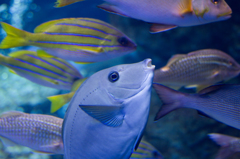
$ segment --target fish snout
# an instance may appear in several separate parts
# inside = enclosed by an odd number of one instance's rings
[[[153,64],[151,62],[153,61],[149,58],[147,59],[146,59],[142,62],[144,63],[146,68],[152,70],[156,69],[155,68],[155,65],[151,65]]]

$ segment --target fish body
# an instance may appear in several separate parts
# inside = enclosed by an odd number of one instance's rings
[[[120,0],[122,1],[116,0],[104,0],[106,3],[99,5],[100,8],[107,11],[121,15],[137,19],[142,20],[146,22],[153,23],[153,25],[150,30],[152,32],[159,32],[168,30],[179,26],[183,27],[204,24],[218,21],[225,20],[231,17],[232,10],[224,0]],[[76,0],[57,0],[57,7],[64,6],[76,2]]]
[[[129,158],[134,148],[136,148],[140,140],[148,118],[149,108],[150,104],[151,88],[154,67],[151,63],[150,58],[135,64],[120,65],[105,69],[98,72],[89,77],[79,88],[71,100],[64,118],[63,129],[64,154],[66,159],[75,159],[82,158],[93,159],[97,158],[112,159],[122,159]]]
[[[10,48],[14,47],[25,46],[31,45],[40,47],[44,52],[53,56],[59,57],[66,60],[70,60],[78,62],[97,62],[102,61],[121,56],[136,50],[136,44],[132,41],[124,34],[109,24],[102,21],[96,19],[86,18],[69,18],[67,19],[62,19],[50,21],[42,24],[36,28],[35,27],[34,33],[31,33],[15,28],[7,23],[1,22],[2,27],[7,33],[7,37],[1,42],[0,47],[2,49]]]
[[[216,157],[216,159],[226,159],[233,154],[237,152],[240,152],[240,138],[235,137],[221,134],[216,133],[212,133],[208,135],[210,136],[209,137],[215,142],[219,145],[221,146],[221,147]]]
[[[139,143],[138,149],[133,152],[130,158],[131,159],[163,159],[163,157],[159,151],[149,143],[147,141],[143,140],[141,140],[140,145]]]
[[[197,87],[208,86],[214,84],[218,82],[225,81],[236,76],[240,73],[240,66],[232,57],[225,53],[219,50],[211,49],[206,49],[204,50],[200,50],[196,51],[186,54],[179,54],[175,55],[168,61],[167,65],[159,69],[154,71],[154,82],[169,86],[182,87],[180,86],[191,87]]]
[[[176,109],[185,107],[195,109],[212,118],[226,124],[235,128],[240,129],[240,114],[239,116],[240,108],[240,97],[239,99],[240,94],[239,89],[240,89],[240,85],[231,85],[223,84],[219,85],[211,86],[202,90],[197,94],[188,94],[179,92],[162,85],[158,84],[153,84],[154,87],[163,104],[156,116],[155,120],[157,120],[164,116],[170,112]]]
[[[18,51],[10,53],[9,56],[5,56],[0,54],[0,64],[5,66],[9,68],[12,72],[21,76],[31,81],[40,85],[41,85],[58,89],[69,90],[71,90],[73,83],[78,80],[83,78],[82,76],[76,68],[66,61],[62,59],[55,57],[50,58],[37,56],[37,53],[33,51],[23,50],[19,51]]]
[[[61,136],[62,126],[62,119],[48,115],[30,114],[19,112],[8,112],[1,115],[0,120],[0,135],[3,141],[6,145],[13,146],[12,143],[17,144],[28,147],[38,152],[45,153],[59,154],[63,154],[63,145]]]

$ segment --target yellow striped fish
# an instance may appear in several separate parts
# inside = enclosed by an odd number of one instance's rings
[[[58,89],[69,90],[71,90],[72,86],[75,81],[83,78],[82,76],[76,68],[71,65],[71,64],[64,60],[59,58],[51,58],[41,57],[37,56],[37,53],[33,51],[21,50],[22,51],[17,51],[9,54],[9,57],[4,55],[0,54],[0,64],[5,66],[11,69],[11,72],[19,75],[33,82],[41,85]]]
[[[163,157],[159,151],[149,143],[147,141],[143,140],[141,140],[141,141],[137,149],[138,150],[133,151],[132,155],[131,155],[130,159],[163,159]]]
[[[136,44],[131,40],[124,34],[114,27],[109,24],[102,21],[96,19],[86,18],[70,18],[66,19],[62,19],[50,21],[42,24],[35,29],[33,34],[16,28],[6,23],[2,22],[1,23],[2,28],[6,31],[7,35],[3,40],[0,45],[0,49],[5,49],[14,47],[25,46],[31,45],[40,47],[43,51],[39,51],[39,55],[45,56],[46,52],[54,56],[62,58],[66,60],[70,60],[78,62],[97,62],[102,61],[121,56],[136,50]]]

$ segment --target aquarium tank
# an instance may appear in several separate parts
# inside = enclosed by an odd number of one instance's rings
[[[77,70],[80,74],[73,78],[80,79],[87,78],[99,71],[116,65],[136,63],[148,58],[152,59],[152,63],[157,70],[167,65],[170,58],[177,54],[186,54],[195,51],[205,49],[215,49],[220,50],[232,57],[238,63],[240,63],[240,20],[239,1],[226,0],[232,11],[231,18],[223,20],[200,25],[173,28],[169,30],[157,33],[150,32],[151,22],[133,16],[114,14],[112,10],[108,12],[96,7],[104,1],[97,0],[87,0],[62,7],[56,8],[56,0],[0,0],[0,22],[4,22],[16,28],[32,33],[36,27],[46,22],[60,19],[75,18],[93,18],[108,23],[117,29],[129,38],[132,42],[137,45],[136,50],[129,53],[104,60],[94,61],[81,61],[78,63],[68,59],[64,59]],[[212,116],[208,114],[200,113],[195,109],[187,108],[183,108],[177,109],[156,121],[154,121],[156,115],[163,104],[155,90],[152,87],[151,94],[151,98],[149,115],[146,127],[143,133],[143,138],[158,150],[165,159],[214,159],[221,148],[221,146],[209,138],[208,134],[213,133],[217,133],[240,138],[240,129],[218,121]],[[55,116],[63,119],[71,98],[63,102],[61,107],[55,111],[51,110],[51,101],[48,97],[71,93],[70,87],[67,89],[48,87],[35,82],[37,78],[30,81],[26,76],[16,75],[19,73],[14,68],[19,69],[20,65],[16,67],[14,62],[10,64],[0,59],[0,113],[3,114],[10,111],[17,111],[32,114],[41,114]],[[0,158],[5,159],[63,159],[65,155],[59,154],[39,153],[28,147],[20,144],[8,146],[0,141]],[[4,56],[15,57],[19,58],[23,56],[20,52],[17,56],[10,53],[23,50],[37,52],[44,45],[39,40],[35,40],[38,45],[21,45],[17,47],[5,48],[0,48],[0,54]],[[223,80],[213,83],[240,84],[240,79],[237,74],[230,79]],[[190,88],[182,87],[175,90],[185,93],[194,94],[197,90],[193,87]],[[7,36],[5,27],[0,27],[0,42]],[[229,159],[240,159],[240,149],[238,152],[230,154]],[[236,103],[239,115],[238,120],[240,125],[240,103]],[[60,45],[66,43],[57,43],[49,42],[45,45]],[[30,72],[31,67],[36,66],[30,64],[24,69]],[[142,1],[130,0],[134,3],[142,3]],[[167,0],[155,0],[165,4]],[[207,0],[214,4],[218,2],[214,0]],[[125,47],[126,37],[121,43]],[[17,40],[13,38],[11,42],[15,44]],[[8,138],[1,134],[2,130],[0,130],[0,137]],[[181,17],[186,19],[189,15],[186,11],[186,17]],[[53,85],[59,84],[59,83],[49,82]],[[1,129],[5,129],[3,125],[0,124]],[[48,30],[49,35],[54,33]],[[45,50],[42,55],[49,51]],[[219,73],[218,70],[213,76]],[[109,7],[104,9],[109,11]],[[106,30],[103,34],[108,34]],[[92,37],[97,35],[87,35]],[[145,158],[139,156],[135,158]],[[193,3],[198,0],[192,0]],[[55,101],[59,102],[59,98]]]

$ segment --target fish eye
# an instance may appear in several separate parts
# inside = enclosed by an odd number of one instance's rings
[[[129,43],[128,39],[124,37],[120,37],[119,39],[118,37],[118,42],[123,46],[128,46]]]
[[[113,72],[111,72],[108,77],[109,81],[113,83],[114,82],[116,82],[119,78],[119,73],[115,71]]]
[[[218,5],[219,0],[212,0],[212,3],[216,5],[217,3]]]

